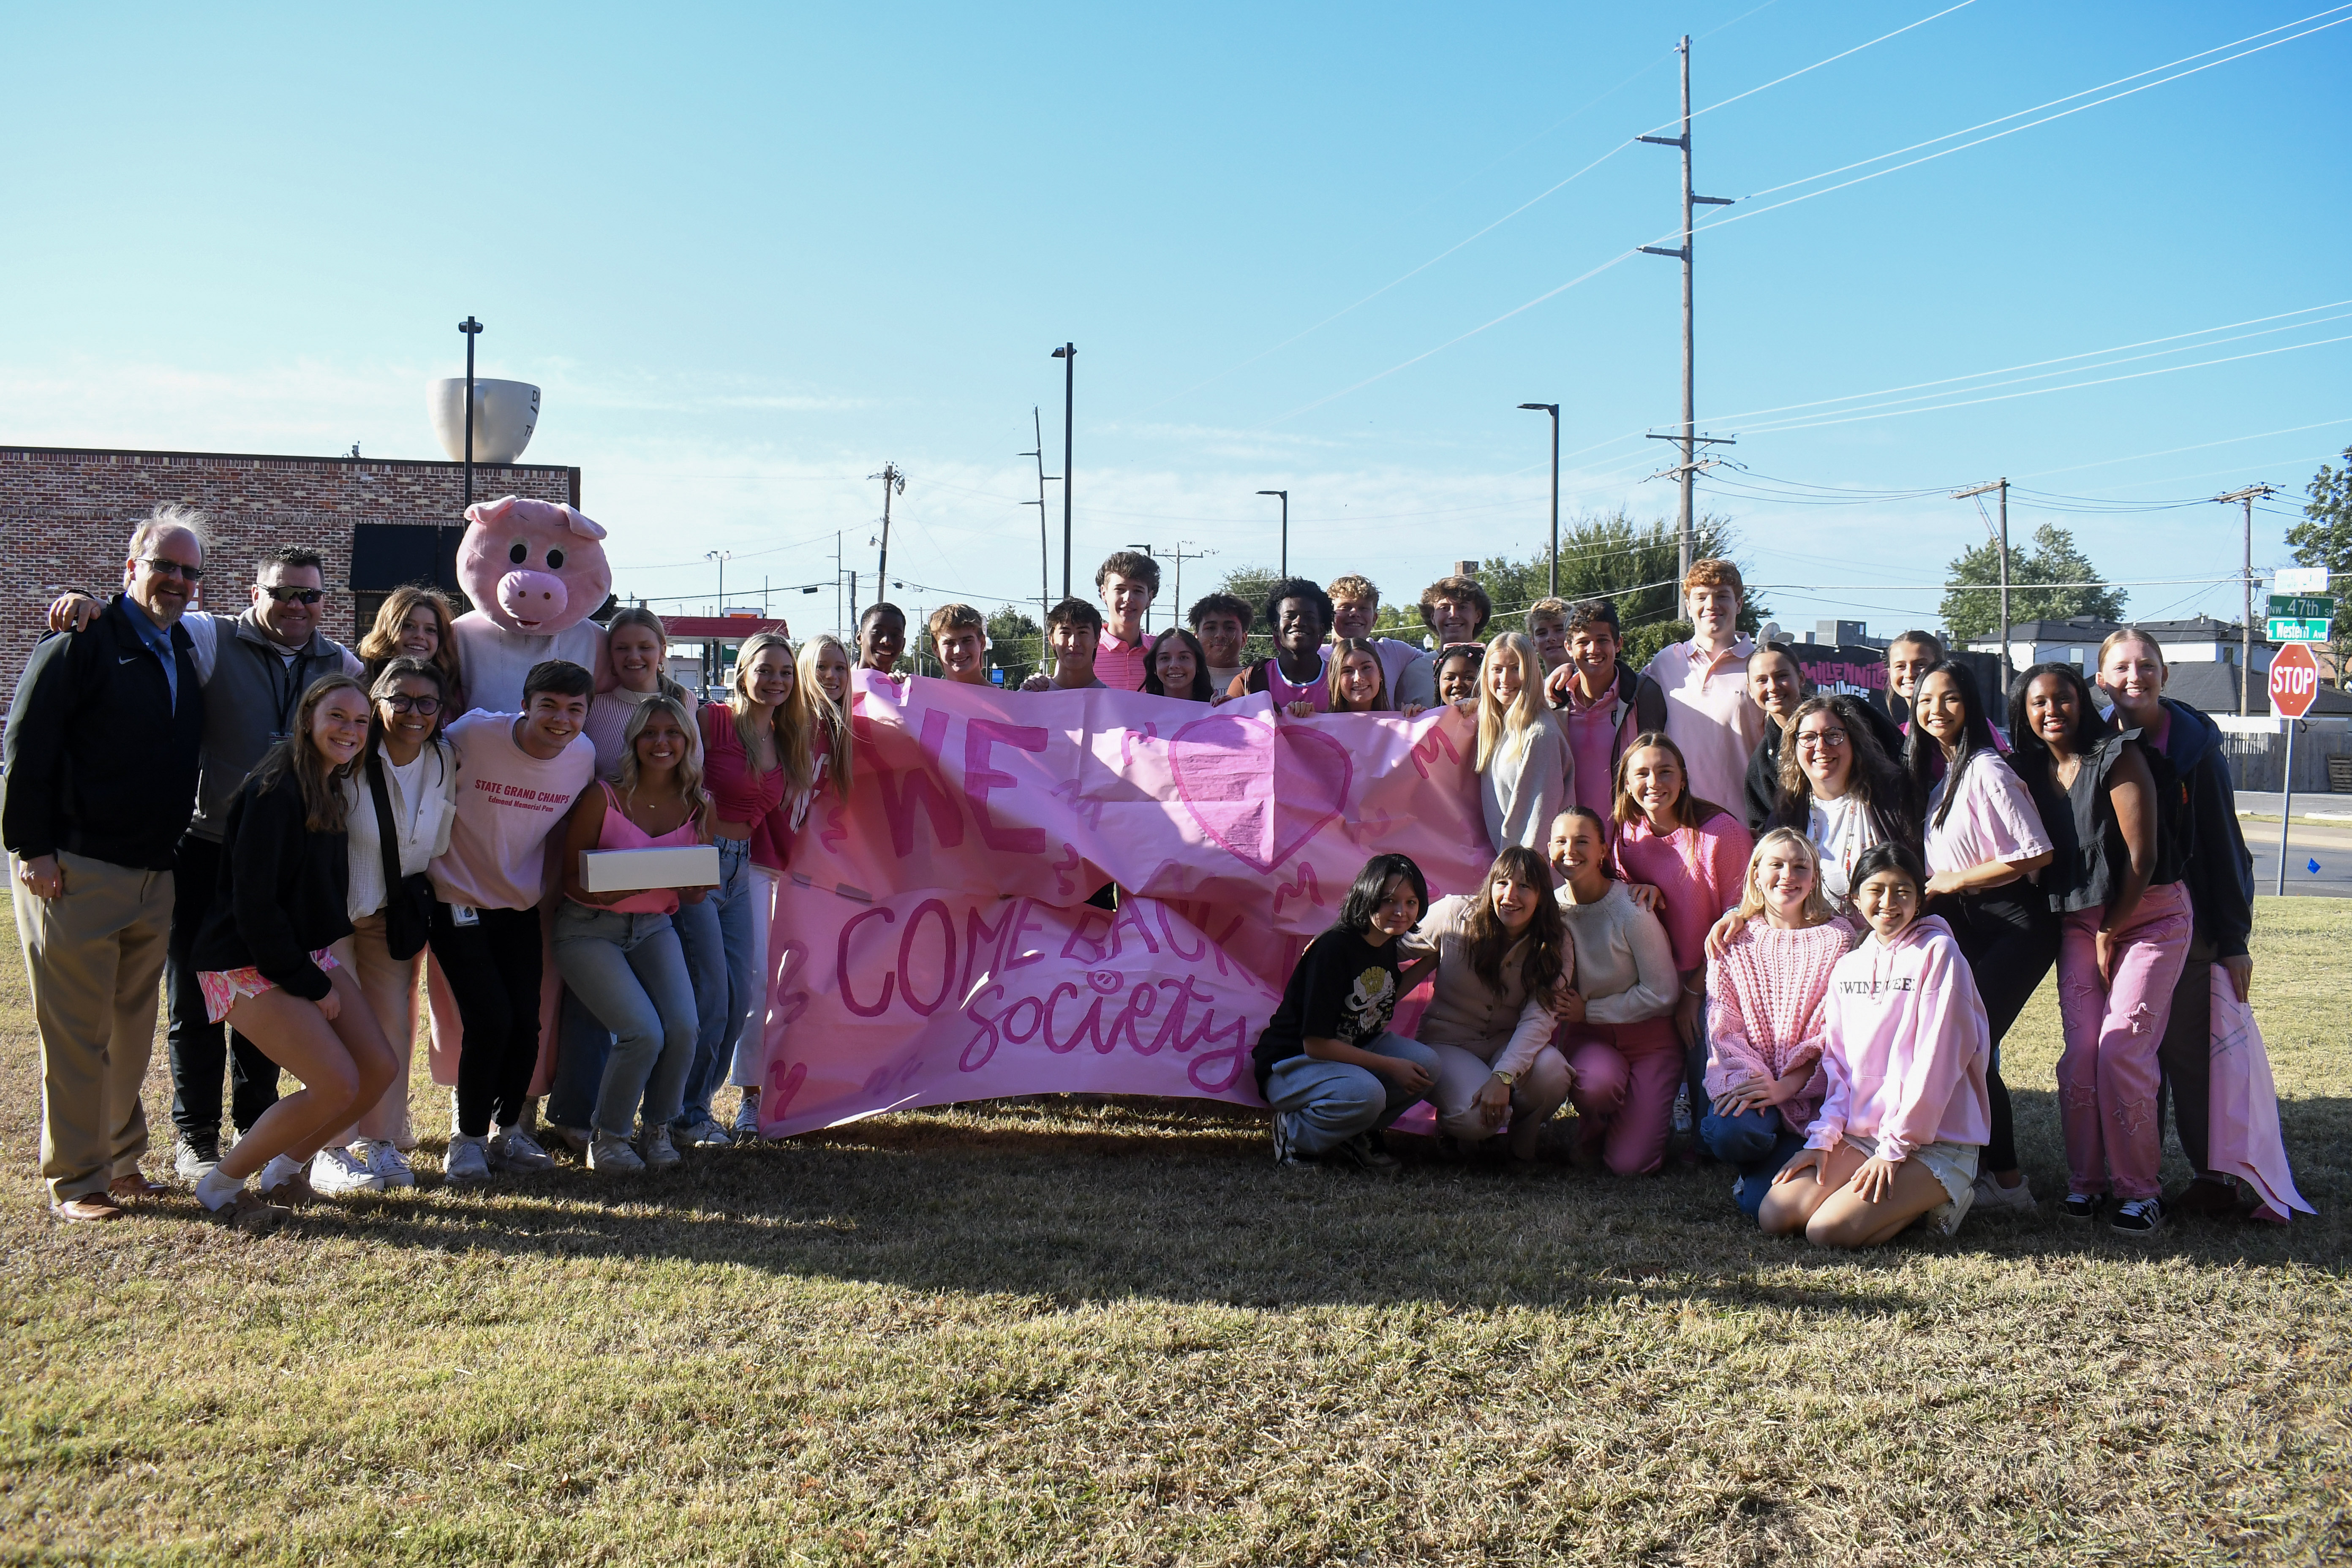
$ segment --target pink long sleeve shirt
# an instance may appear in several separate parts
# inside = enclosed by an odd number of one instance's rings
[[[1759,914],[1733,937],[1723,956],[1710,963],[1707,987],[1710,1051],[1703,1084],[1709,1097],[1720,1096],[1750,1076],[1774,1082],[1810,1060],[1815,1068],[1802,1090],[1778,1107],[1789,1130],[1804,1134],[1816,1115],[1827,1090],[1827,1076],[1819,1064],[1824,1048],[1827,997],[1832,972],[1853,945],[1854,931],[1841,920],[1805,929],[1776,929]]]
[[[1735,813],[1725,810],[1696,828],[1685,827],[1661,837],[1641,818],[1618,828],[1613,856],[1622,881],[1657,886],[1665,901],[1662,920],[1671,942],[1676,970],[1685,975],[1706,968],[1705,936],[1716,920],[1739,899],[1752,847],[1752,836]]]
[[[1831,977],[1822,1061],[1829,1086],[1818,1115],[1807,1130],[1808,1147],[1832,1150],[1852,1134],[1873,1137],[1880,1156],[1895,1163],[1932,1143],[1985,1145],[1990,1134],[1987,1078],[1990,1040],[1987,1017],[1969,969],[1948,925],[1938,916],[1923,916],[1889,945],[1873,934],[1837,964]]]

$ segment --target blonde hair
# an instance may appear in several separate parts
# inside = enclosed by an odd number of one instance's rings
[[[792,646],[784,635],[762,631],[740,644],[730,688],[733,699],[729,706],[744,748],[747,771],[755,779],[763,771],[758,764],[751,709],[755,706],[749,688],[751,669],[761,654],[773,649],[782,650],[787,665],[794,674],[793,693],[772,711],[771,726],[777,750],[777,759],[791,791],[806,788],[812,769],[810,736],[812,726]]]
[[[664,693],[656,693],[636,705],[625,727],[618,781],[623,796],[632,796],[640,785],[639,762],[635,745],[656,710],[668,714],[683,731],[686,740],[685,750],[676,768],[677,792],[688,806],[689,818],[700,830],[709,828],[714,803],[704,786],[699,730],[685,703]]]
[[[852,739],[847,713],[824,692],[817,678],[817,663],[822,651],[829,647],[838,653],[853,674],[856,667],[856,656],[844,642],[831,633],[820,633],[804,642],[797,658],[798,696],[805,703],[810,719],[811,744],[820,728],[827,737],[830,749],[830,770],[837,789],[845,797],[852,778],[853,756]]]
[[[1544,677],[1541,661],[1530,639],[1524,632],[1507,632],[1493,637],[1480,664],[1478,680],[1478,711],[1475,768],[1483,774],[1501,749],[1524,750],[1534,727],[1546,722],[1540,695]],[[1517,660],[1521,677],[1520,692],[1507,709],[1498,702],[1493,692],[1491,674],[1496,658],[1506,653]]]
[[[2161,670],[2168,675],[2168,665],[2158,644],[2151,634],[2137,627],[2125,627],[2108,635],[2101,643],[2094,670],[2103,669],[2108,653],[2121,643],[2137,641],[2147,648]]]
[[[634,627],[648,631],[655,635],[661,647],[664,664],[656,673],[656,691],[684,706],[691,712],[694,705],[691,694],[669,675],[667,669],[669,642],[666,626],[657,613],[641,604],[623,607],[614,614],[606,627],[607,638],[626,628]]]
[[[1380,595],[1376,586],[1367,579],[1358,574],[1347,574],[1336,579],[1326,586],[1327,596],[1335,601],[1344,599],[1351,601],[1361,600],[1370,601],[1374,610],[1378,610]]]
[[[1808,927],[1822,925],[1836,917],[1836,912],[1827,898],[1817,849],[1804,835],[1790,828],[1772,829],[1759,839],[1749,859],[1736,915],[1743,924],[1765,911],[1767,904],[1759,885],[1759,873],[1768,852],[1781,847],[1794,846],[1807,863],[1812,881],[1800,910]]]

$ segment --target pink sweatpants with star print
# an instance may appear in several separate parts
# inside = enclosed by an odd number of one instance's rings
[[[2057,973],[2064,1048],[2056,1071],[2072,1191],[2086,1195],[2112,1192],[2124,1200],[2158,1197],[2161,1132],[2158,1115],[2160,1072],[2157,1053],[2168,1023],[2172,995],[2184,968],[2193,920],[2185,886],[2177,882],[2147,889],[2126,925],[2113,934],[2112,984],[2102,984],[2095,944],[2104,908],[2069,913],[2063,920]]]

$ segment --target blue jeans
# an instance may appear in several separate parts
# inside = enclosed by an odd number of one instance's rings
[[[1802,1134],[1789,1130],[1777,1107],[1764,1107],[1725,1116],[1708,1109],[1699,1123],[1699,1142],[1714,1158],[1734,1166],[1740,1173],[1734,1195],[1744,1215],[1755,1220],[1773,1176],[1806,1144]]]
[[[711,935],[718,938],[716,952],[705,947],[700,961],[712,966],[716,979],[708,997],[714,1006],[699,1010],[700,1029],[684,1092],[680,1125],[688,1125],[711,1117],[710,1099],[725,1081],[751,1003],[754,930],[751,900],[758,886],[752,877],[749,841],[721,839],[717,841],[720,862],[720,883],[709,891],[700,907],[708,913],[708,929],[698,934],[698,946]]]
[[[1294,1146],[1300,1154],[1319,1155],[1376,1127],[1385,1127],[1428,1093],[1405,1090],[1385,1076],[1349,1063],[1324,1061],[1301,1054],[1276,1063],[1269,1073],[1264,1092],[1270,1106],[1297,1118]],[[1439,1061],[1437,1051],[1415,1040],[1386,1032],[1361,1043],[1360,1050],[1415,1062],[1430,1072],[1433,1089]]]
[[[560,1127],[590,1127],[614,1035],[567,984],[562,998],[557,1059],[546,1109],[547,1120]],[[686,1070],[689,1086],[698,1062],[705,1061],[703,1040],[715,1038],[727,1000],[728,981],[722,936],[715,906],[707,900],[684,902],[670,917],[691,984],[697,1023],[696,1051]],[[682,1124],[697,1120],[690,1097],[676,1120]],[[706,1088],[699,1110],[709,1114],[709,1092]]]
[[[647,1126],[662,1125],[677,1116],[684,1075],[691,1062],[698,1029],[690,979],[668,915],[623,914],[566,902],[557,911],[553,945],[557,966],[586,1010],[613,1030],[614,1040],[604,1066],[591,1124],[599,1136],[626,1139],[631,1134],[641,1099]]]

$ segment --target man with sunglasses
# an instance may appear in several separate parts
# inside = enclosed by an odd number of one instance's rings
[[[326,592],[320,554],[299,546],[282,546],[259,559],[247,609],[234,616],[189,609],[181,619],[204,703],[202,760],[195,811],[174,858],[173,930],[165,965],[174,1122],[180,1136],[174,1172],[193,1183],[218,1162],[225,1066],[229,1071],[231,1120],[240,1134],[277,1101],[278,1069],[258,1049],[219,1024],[210,1023],[190,950],[215,898],[226,811],[245,779],[272,745],[288,732],[305,689],[322,675],[362,673],[354,653],[320,632]],[[51,626],[59,630],[89,624],[100,607],[87,596],[69,593],[51,607]]]
[[[206,703],[183,616],[203,570],[198,514],[164,504],[132,533],[121,590],[84,629],[44,639],[31,655],[7,716],[0,836],[12,858],[14,904],[42,1045],[43,1107],[40,1162],[53,1213],[68,1223],[119,1219],[122,1204],[160,1193],[138,1168],[150,1139],[139,1092],[152,1052],[156,992],[173,912],[175,849],[194,802]]]

